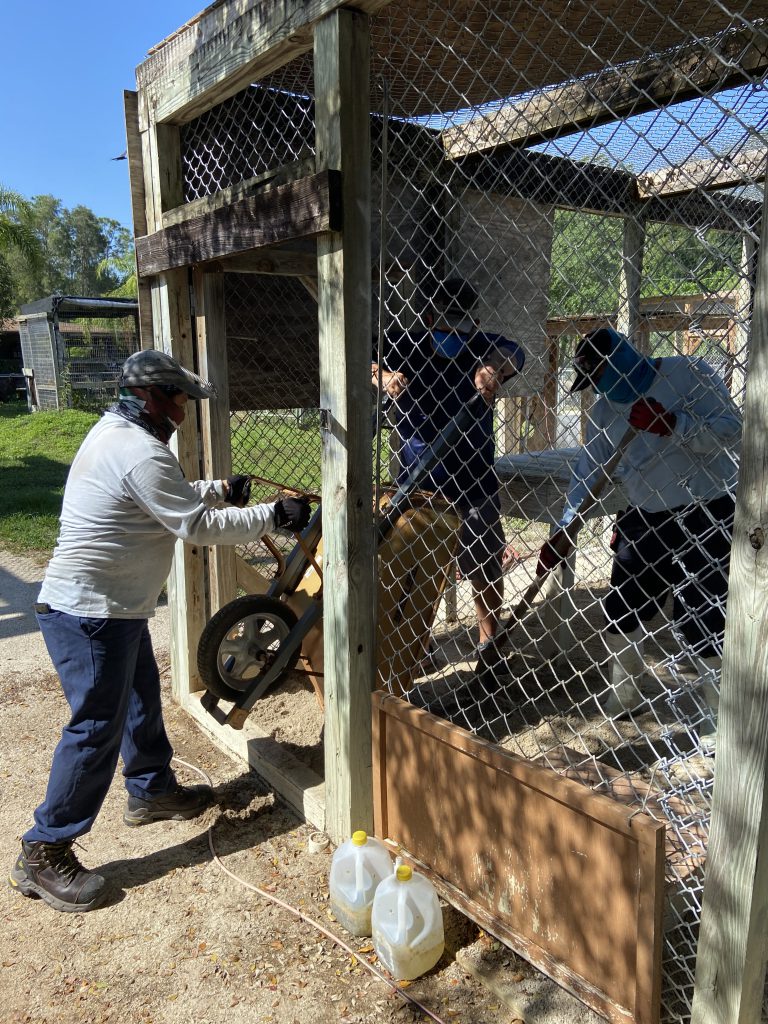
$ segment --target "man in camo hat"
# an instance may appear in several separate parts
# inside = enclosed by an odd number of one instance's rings
[[[134,827],[159,820],[195,818],[214,800],[210,786],[179,786],[171,766],[173,751],[163,724],[159,674],[147,625],[170,569],[177,538],[198,545],[249,543],[282,526],[300,531],[308,524],[310,508],[303,497],[247,507],[250,477],[236,475],[225,480],[188,482],[167,442],[183,421],[188,401],[214,398],[216,389],[163,352],[150,350],[130,355],[122,368],[119,400],[88,433],[71,467],[64,494],[59,536],[34,610],[72,714],[54,754],[45,798],[34,814],[34,823],[22,838],[22,848],[10,875],[10,885],[25,895],[40,898],[58,911],[87,911],[101,904],[107,896],[106,878],[82,867],[72,849],[73,842],[91,829],[113,779],[120,754],[128,797],[123,821]]]

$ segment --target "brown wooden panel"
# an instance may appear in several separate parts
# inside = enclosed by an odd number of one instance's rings
[[[447,898],[559,983],[610,1020],[654,1024],[659,1020],[665,827],[546,768],[521,759],[445,721],[389,695],[375,693],[373,751],[376,834],[428,869]]]
[[[341,229],[340,174],[333,170],[326,171],[261,192],[205,214],[136,239],[136,253],[139,276],[146,277],[173,268],[188,266],[292,239],[311,236],[326,231],[336,231]]]

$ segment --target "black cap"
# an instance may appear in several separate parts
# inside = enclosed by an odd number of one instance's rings
[[[453,317],[462,318],[471,313],[477,305],[479,297],[478,293],[471,283],[459,277],[451,277],[437,284],[431,298],[432,303],[436,311]]]
[[[593,373],[615,350],[620,339],[620,335],[610,327],[602,327],[590,332],[581,338],[577,346],[573,361],[576,376],[569,391],[578,392],[595,383],[593,379]]]

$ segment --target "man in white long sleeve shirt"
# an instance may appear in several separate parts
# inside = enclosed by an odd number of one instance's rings
[[[566,528],[578,528],[577,510],[630,425],[637,431],[621,461],[622,484],[630,505],[617,519],[612,546],[614,557],[610,589],[603,606],[606,619],[606,641],[611,657],[610,690],[603,709],[613,718],[636,711],[646,703],[639,686],[644,667],[643,652],[644,626],[661,608],[671,591],[673,598],[673,622],[700,674],[703,697],[710,713],[699,733],[714,732],[723,636],[741,418],[723,382],[705,360],[692,357],[647,358],[612,328],[600,328],[582,339],[575,354],[576,379],[572,391],[592,386],[598,397],[591,411],[586,440],[570,482],[560,528],[541,549],[538,572],[551,570],[571,547]]]
[[[163,724],[159,676],[147,624],[169,572],[177,539],[201,545],[247,543],[283,525],[302,530],[309,520],[309,503],[300,498],[247,507],[251,480],[243,475],[220,481],[187,482],[167,443],[183,420],[188,399],[208,399],[216,389],[163,353],[150,350],[131,355],[122,369],[120,401],[109,409],[86,437],[72,465],[64,493],[60,533],[34,610],[72,714],[54,754],[45,801],[35,810],[33,827],[22,837],[22,849],[9,878],[12,887],[61,911],[86,911],[101,904],[107,893],[103,876],[84,869],[72,852],[73,841],[90,830],[112,781],[120,753],[128,796],[124,819],[127,825],[195,817],[214,800],[210,786],[180,787],[170,766],[173,752]]]

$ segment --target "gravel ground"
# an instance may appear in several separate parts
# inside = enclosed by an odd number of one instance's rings
[[[119,771],[94,830],[81,841],[79,855],[86,866],[101,869],[112,885],[112,897],[102,909],[88,914],[61,914],[4,886],[0,903],[0,1021],[6,1024],[61,1022],[160,1024],[249,1024],[274,1021],[289,1024],[354,1024],[429,1020],[424,1011],[407,1003],[310,924],[228,876],[212,858],[209,839],[228,870],[343,936],[328,907],[327,880],[330,857],[308,851],[309,828],[278,800],[262,780],[213,746],[169,697],[167,617],[163,608],[152,622],[153,639],[163,674],[167,726],[178,757],[210,775],[219,803],[205,819],[128,829],[121,822],[124,794]],[[52,752],[68,712],[31,611],[43,569],[33,561],[0,551],[0,853],[8,871],[33,810],[43,796]],[[523,1019],[531,1024],[587,1024],[598,1019],[458,913],[444,906],[447,950],[435,969],[406,989],[440,1020],[457,1024],[504,1024]],[[365,960],[374,961],[369,941],[346,938]],[[178,766],[182,781],[197,781],[194,770]]]

